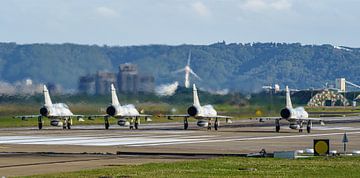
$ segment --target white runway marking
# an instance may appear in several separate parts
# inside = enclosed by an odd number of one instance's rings
[[[352,127],[339,127],[333,126],[335,127],[329,126],[325,126],[327,127],[313,127],[313,129],[318,130],[336,130],[351,131],[360,130],[360,128]]]
[[[50,145],[74,145],[99,146],[132,145],[160,144],[165,143],[179,143],[184,142],[199,141],[214,137],[215,136],[209,135],[193,136],[181,135],[177,135],[157,136],[143,136],[139,135],[130,137],[122,136],[121,137],[113,135],[109,137],[99,137],[77,136],[73,137],[69,136],[66,137],[62,136],[61,137],[57,136],[0,136],[0,144],[32,144],[39,145],[37,144]]]
[[[342,135],[343,132],[339,133],[311,134],[293,135],[271,136],[266,136],[250,137],[240,136],[222,137],[215,135],[202,135],[198,136],[194,135],[172,135],[170,134],[165,136],[163,135],[160,137],[156,135],[149,135],[145,136],[139,135],[132,135],[132,137],[128,137],[121,135],[113,135],[109,137],[97,136],[53,136],[49,135],[45,136],[44,135],[38,136],[0,136],[0,144],[18,144],[51,145],[69,145],[92,146],[153,146],[170,145],[185,144],[208,143],[223,142],[246,141],[264,140],[277,139],[294,138],[313,137],[330,136],[337,135]],[[348,135],[360,134],[360,132],[347,132]]]
[[[206,140],[190,141],[186,141],[174,143],[165,143],[157,144],[157,143],[142,145],[130,145],[133,146],[159,146],[164,145],[183,144],[202,143],[222,142],[239,141],[244,141],[263,140],[275,139],[292,138],[311,137],[329,136],[338,135],[342,135],[345,133],[329,133],[327,134],[318,134],[300,135],[294,135],[280,136],[276,136],[258,137],[240,138],[239,137],[231,138],[216,139],[210,140]],[[348,135],[355,134],[360,134],[360,132],[347,132]]]

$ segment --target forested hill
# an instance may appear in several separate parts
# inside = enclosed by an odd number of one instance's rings
[[[192,54],[191,68],[204,80],[195,82],[200,86],[216,90],[227,88],[233,90],[252,91],[259,90],[263,84],[278,83],[282,86],[286,84],[297,88],[320,87],[326,82],[332,82],[338,77],[345,77],[350,81],[360,84],[360,48],[335,47],[330,45],[310,45],[274,43],[233,44],[217,43],[210,45],[183,45],[177,46],[155,45],[120,47],[68,44],[38,44],[20,45],[13,43],[0,43],[0,80],[11,82],[28,78],[41,82],[52,82],[61,84],[65,88],[77,88],[78,77],[85,74],[94,73],[99,70],[118,71],[118,65],[127,62],[134,63],[138,65],[142,73],[155,75],[157,84],[168,83],[176,80],[183,83],[183,75],[170,73],[173,71],[185,66],[190,49]]]

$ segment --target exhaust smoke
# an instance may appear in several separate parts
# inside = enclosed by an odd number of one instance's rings
[[[171,84],[164,84],[159,86],[155,88],[155,91],[156,95],[161,96],[170,96],[174,95],[178,87],[179,83],[177,81]]]

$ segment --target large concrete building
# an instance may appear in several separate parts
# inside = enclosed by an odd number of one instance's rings
[[[150,93],[154,92],[155,84],[155,78],[150,75],[140,75],[136,65],[128,63],[120,64],[118,74],[110,72],[97,72],[96,75],[88,75],[80,77],[79,84],[78,88],[80,93],[93,94],[97,94],[101,95],[110,93],[110,86],[113,82],[117,87],[118,91],[124,93],[137,93],[139,92]]]
[[[96,90],[96,94],[101,95],[102,95],[110,93],[110,87],[112,83],[116,83],[116,77],[114,73],[110,72],[98,71],[95,78]]]
[[[138,73],[137,66],[129,63],[124,63],[126,64],[122,64],[119,66],[118,81],[118,88],[121,92],[132,93],[136,93],[138,92],[139,82],[139,77]]]
[[[340,92],[346,92],[346,82],[345,78],[337,78],[335,82],[335,88],[339,89]]]
[[[96,93],[95,82],[95,76],[93,75],[88,75],[80,77],[79,82],[79,84],[78,89],[80,93],[86,94],[90,94],[92,95]]]

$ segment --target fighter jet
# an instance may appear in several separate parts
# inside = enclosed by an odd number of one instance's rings
[[[62,129],[71,129],[72,122],[72,118],[75,117],[79,120],[82,121],[82,119],[83,115],[75,115],[72,113],[67,105],[63,103],[57,103],[53,104],[51,100],[49,92],[45,84],[43,87],[44,100],[44,104],[40,109],[40,114],[38,115],[31,115],[15,116],[15,118],[22,118],[20,119],[25,120],[28,118],[38,118],[38,125],[39,131],[43,126],[43,122],[42,118],[45,117],[49,119],[50,119],[50,124],[53,126],[59,126],[64,128]]]
[[[188,130],[188,118],[192,117],[196,119],[197,121],[197,126],[202,127],[207,127],[208,129],[212,129],[211,128],[212,119],[215,119],[214,126],[214,130],[218,130],[220,123],[219,119],[226,119],[226,123],[231,123],[231,116],[222,116],[217,114],[217,112],[212,105],[207,105],[201,106],[198,95],[197,89],[194,83],[193,86],[193,103],[187,110],[187,114],[177,115],[162,115],[160,116],[167,117],[170,121],[172,117],[183,117],[184,119],[184,130]]]
[[[293,107],[288,86],[287,85],[285,89],[286,95],[286,103],[285,108],[283,108],[280,112],[280,116],[276,117],[260,117],[256,119],[259,119],[261,123],[265,120],[275,120],[275,130],[276,132],[280,132],[280,120],[285,120],[289,122],[289,128],[297,130],[299,130],[299,132],[303,132],[304,125],[306,124],[306,127],[307,133],[311,133],[312,123],[314,121],[318,121],[323,125],[324,125],[324,121],[332,121],[347,120],[360,119],[357,115],[357,117],[337,117],[315,118],[310,118],[308,113],[303,107],[299,107],[293,108]]]
[[[132,129],[138,129],[140,122],[140,117],[144,117],[146,122],[147,121],[151,121],[150,117],[153,115],[140,114],[133,104],[125,105],[121,105],[118,99],[116,92],[116,90],[113,84],[111,84],[111,94],[112,100],[111,104],[107,107],[106,111],[106,115],[91,115],[87,117],[90,119],[93,117],[104,117],[104,121],[105,129],[109,129],[110,125],[109,120],[110,117],[114,117],[118,120],[117,122],[119,126],[129,126],[131,130]]]

